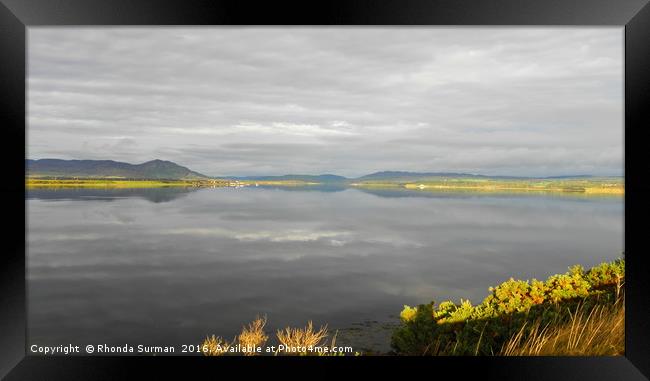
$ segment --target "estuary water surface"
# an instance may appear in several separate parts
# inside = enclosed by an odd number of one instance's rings
[[[80,190],[29,190],[27,194],[27,217],[28,343],[40,345],[139,345],[171,345],[198,344],[207,334],[233,338],[243,325],[259,315],[268,315],[268,333],[288,325],[301,327],[309,320],[341,332],[340,339],[359,349],[388,350],[390,332],[367,328],[396,322],[403,305],[463,298],[478,303],[487,295],[487,288],[510,278],[544,278],[577,263],[586,267],[620,257],[623,248],[623,198],[512,194],[504,195],[326,188],[247,188]]]

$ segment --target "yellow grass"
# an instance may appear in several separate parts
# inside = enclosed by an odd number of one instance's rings
[[[148,188],[171,187],[217,186],[224,186],[224,181],[198,180],[135,180],[113,179],[66,179],[62,180],[27,178],[25,184],[27,189],[42,188],[135,188]]]
[[[621,187],[601,187],[585,188],[585,193],[590,194],[603,194],[622,195],[626,192],[624,192],[624,187],[620,186]]]
[[[215,334],[210,337],[206,337],[201,346],[202,352],[205,356],[219,356],[223,355],[227,353],[232,344],[220,337],[215,337]]]
[[[232,184],[239,184],[247,186],[261,185],[274,186],[297,186],[316,185],[320,183],[297,181],[243,181],[237,182],[221,179],[209,180],[205,179],[201,180],[129,180],[117,178],[93,179],[53,179],[33,178],[27,177],[25,181],[26,188],[30,189],[37,188],[148,188],[171,187],[204,187],[216,186],[220,187],[233,186]]]
[[[263,318],[257,317],[254,321],[247,326],[243,327],[242,331],[238,338],[239,343],[244,347],[248,348],[252,348],[254,350],[247,350],[244,355],[251,356],[257,354],[255,350],[256,348],[261,347],[265,344],[268,338],[264,331],[264,327],[267,321],[266,317]]]
[[[298,353],[307,353],[308,349],[322,346],[328,335],[327,326],[321,327],[318,331],[314,331],[313,324],[310,320],[304,329],[298,328],[292,328],[288,327],[283,330],[277,330],[277,337],[280,343],[286,348],[298,348]]]
[[[589,310],[582,306],[573,314],[568,322],[561,324],[549,324],[543,327],[538,323],[534,323],[531,333],[524,338],[523,334],[525,326],[504,345],[501,355],[509,356],[609,356],[624,355],[624,342],[625,334],[624,330],[625,308],[624,297],[620,297],[614,305],[597,305]]]
[[[277,337],[279,344],[276,349],[263,348],[269,337],[264,331],[267,321],[266,317],[262,318],[258,316],[253,322],[243,327],[241,332],[231,343],[221,337],[213,335],[206,338],[201,345],[201,352],[206,356],[238,355],[253,356],[263,353],[298,355],[312,355],[323,356],[342,355],[342,352],[337,352],[336,341],[337,334],[334,335],[329,346],[326,345],[328,334],[327,326],[322,326],[319,330],[315,330],[310,320],[305,328],[293,328],[289,327],[277,331]],[[360,355],[357,351],[354,355]]]
[[[581,194],[598,195],[624,195],[624,186],[618,186],[607,187],[601,186],[585,187],[579,191],[567,190],[566,188],[556,187],[524,186],[511,186],[504,184],[482,184],[478,183],[475,185],[458,185],[454,184],[448,185],[431,185],[415,183],[404,184],[404,188],[409,189],[430,190],[461,190],[487,192],[538,192]]]

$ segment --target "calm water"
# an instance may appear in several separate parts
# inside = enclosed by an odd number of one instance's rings
[[[334,188],[324,189],[217,188],[211,189],[86,190],[30,190],[27,196],[28,329],[29,343],[42,345],[91,344],[173,345],[196,344],[209,333],[231,338],[259,313],[268,315],[268,331],[288,325],[303,327],[307,320],[341,330],[341,342],[360,348],[388,349],[389,334],[384,325],[396,322],[403,305],[462,298],[479,302],[487,295],[487,288],[513,276],[521,278],[543,278],[578,262],[586,267],[618,257],[623,250],[623,199],[528,195],[443,194],[403,191],[366,191]]]

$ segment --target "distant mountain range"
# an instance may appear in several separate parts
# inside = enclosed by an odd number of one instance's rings
[[[29,176],[40,177],[70,177],[93,178],[112,178],[145,179],[207,179],[209,177],[179,165],[170,161],[158,160],[154,160],[139,164],[132,164],[110,160],[71,160],[49,159],[32,160],[28,159],[26,162],[26,169]]]
[[[26,159],[26,165],[27,175],[35,177],[122,178],[137,179],[193,179],[226,178],[238,180],[259,181],[299,181],[338,184],[358,182],[380,182],[387,181],[414,182],[443,177],[449,178],[531,179],[535,177],[490,176],[474,174],[447,172],[417,172],[395,171],[382,171],[355,178],[349,178],[332,174],[312,175],[291,174],[280,176],[249,176],[241,177],[219,176],[210,177],[194,171],[170,161],[154,160],[139,164],[132,164],[110,160],[76,160],[44,159],[36,160]],[[584,175],[565,176],[545,177],[547,179],[578,178],[588,178],[594,176]]]
[[[378,181],[390,179],[391,180],[398,180],[411,181],[432,178],[443,177],[452,178],[456,177],[471,178],[491,178],[488,176],[462,173],[444,172],[417,172],[395,171],[382,171],[359,177],[354,180],[363,181]]]
[[[491,176],[475,174],[448,172],[418,172],[396,171],[381,171],[359,177],[351,178],[331,174],[317,175],[297,175],[263,176],[229,177],[232,179],[254,181],[299,181],[329,183],[344,183],[365,182],[369,183],[386,182],[412,182],[423,181],[442,178],[459,178],[510,179],[535,179],[535,177],[497,176]],[[574,176],[564,176],[544,177],[544,179],[581,178],[591,178],[591,175],[576,175]]]

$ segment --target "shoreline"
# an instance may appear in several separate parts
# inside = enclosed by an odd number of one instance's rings
[[[439,304],[434,301],[412,307],[405,304],[396,324],[387,322],[373,321],[330,332],[326,323],[317,331],[309,320],[305,328],[288,326],[273,333],[264,331],[268,318],[259,316],[248,325],[243,325],[242,333],[230,341],[221,336],[207,335],[200,348],[203,356],[244,355],[338,356],[342,355],[407,356],[619,356],[624,354],[625,290],[625,260],[620,258],[610,262],[604,262],[589,269],[574,264],[567,273],[550,275],[546,280],[517,280],[511,278],[494,287],[490,287],[488,295],[481,303],[473,305],[470,301],[461,299],[458,303],[443,299]],[[256,348],[275,343],[289,347],[304,348],[296,351],[260,351],[245,353],[237,349],[243,346]],[[351,349],[345,353],[325,350],[336,345]],[[377,347],[378,341],[389,339],[388,346]],[[310,345],[323,351],[306,350]]]
[[[624,185],[617,183],[612,184],[595,181],[587,182],[580,180],[565,180],[528,184],[524,182],[510,183],[506,181],[478,182],[473,183],[460,181],[456,184],[452,182],[443,184],[426,182],[420,183],[400,183],[396,182],[376,183],[347,183],[335,184],[345,188],[358,189],[395,189],[422,192],[452,192],[475,193],[511,193],[515,194],[536,193],[566,195],[601,196],[624,196],[625,192]],[[25,189],[88,188],[104,189],[109,188],[154,188],[177,187],[202,187],[206,188],[227,187],[232,187],[236,188],[266,186],[293,187],[331,185],[326,183],[299,181],[248,181],[230,180],[226,179],[174,180],[141,179],[136,180],[122,179],[61,179],[25,178]]]

